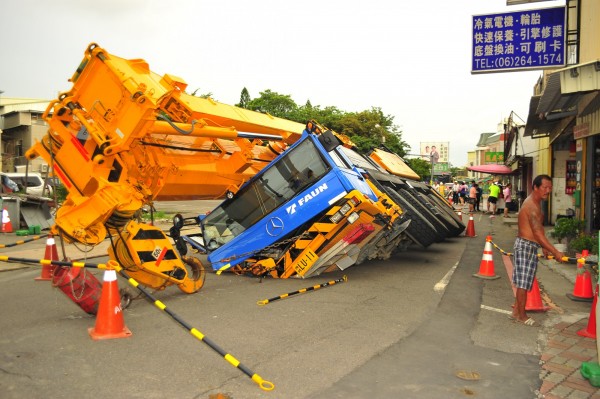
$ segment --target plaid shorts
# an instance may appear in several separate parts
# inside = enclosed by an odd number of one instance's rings
[[[538,259],[537,253],[539,248],[541,248],[540,244],[517,236],[514,246],[514,264],[512,280],[515,287],[531,290],[537,269]]]

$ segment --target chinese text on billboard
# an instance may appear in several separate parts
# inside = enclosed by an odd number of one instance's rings
[[[472,16],[472,73],[492,72],[529,69],[539,69],[553,67],[560,67],[566,65],[565,54],[565,36],[566,32],[565,7],[555,7],[551,8]]]
[[[486,164],[491,163],[496,164],[500,164],[504,163],[504,152],[485,152],[485,162]]]

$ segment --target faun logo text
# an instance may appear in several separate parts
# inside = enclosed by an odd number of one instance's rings
[[[297,202],[292,204],[286,208],[287,213],[291,215],[296,212],[296,206],[301,207],[307,203],[322,192],[328,189],[326,182],[324,183],[311,191],[311,192],[307,193],[302,197],[297,200]]]

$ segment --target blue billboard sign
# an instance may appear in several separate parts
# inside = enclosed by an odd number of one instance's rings
[[[566,7],[554,7],[550,8],[483,15],[476,15],[472,17],[472,73],[479,73],[537,69],[563,67],[566,63]]]

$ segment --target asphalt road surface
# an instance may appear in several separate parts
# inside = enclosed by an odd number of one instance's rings
[[[152,293],[191,327],[195,328],[261,378],[275,385],[272,391],[263,391],[254,381],[140,295],[124,312],[125,325],[132,331],[131,337],[99,341],[91,339],[87,330],[95,325],[95,318],[85,313],[49,282],[35,281],[41,268],[25,265],[0,273],[0,398],[200,398],[204,399],[303,398],[534,398],[539,385],[539,362],[540,329],[510,323],[505,315],[513,300],[500,255],[494,250],[494,260],[500,279],[487,281],[472,276],[480,266],[487,233],[502,247],[509,248],[514,240],[514,229],[480,216],[476,221],[477,237],[457,237],[424,249],[414,246],[386,261],[374,261],[310,279],[257,279],[227,274],[208,273],[204,288],[190,296],[173,287]],[[344,277],[348,281],[258,306],[256,302]],[[16,246],[19,256],[43,258],[44,244],[38,241],[28,254]],[[118,285],[138,294],[120,277]],[[99,270],[90,270],[101,281],[104,274]],[[99,263],[106,262],[107,257],[90,260]],[[3,244],[15,237],[2,236]]]

